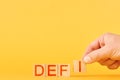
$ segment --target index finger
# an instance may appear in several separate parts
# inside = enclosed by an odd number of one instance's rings
[[[91,43],[87,48],[84,55],[85,56],[91,52],[95,50],[99,49],[105,45],[104,40],[104,35],[100,37]]]

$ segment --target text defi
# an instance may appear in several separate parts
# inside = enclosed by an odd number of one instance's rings
[[[45,77],[50,76],[62,76],[69,77],[70,75],[70,64],[38,64],[40,65],[35,65],[34,68],[34,75],[37,76],[47,76]],[[76,60],[74,60],[74,72],[85,72],[85,65],[82,61]]]

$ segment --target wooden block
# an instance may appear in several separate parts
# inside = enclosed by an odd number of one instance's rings
[[[74,72],[80,72],[80,70],[78,69],[81,69],[81,66],[79,67],[79,61],[78,60],[74,60],[73,62],[74,66]]]
[[[81,60],[81,72],[86,72],[86,63],[85,65],[84,61]]]
[[[35,68],[34,72],[35,70],[34,75],[37,76],[45,76],[45,64],[41,64],[39,65],[35,65],[35,66],[34,70]]]
[[[54,76],[58,76],[58,65],[54,64],[47,64],[46,67],[46,78],[48,76],[52,76],[50,77]]]
[[[70,77],[70,64],[59,64],[58,67],[59,73],[58,71],[58,76],[63,77]]]
[[[74,66],[74,72],[85,72],[86,71],[86,67],[85,63],[81,60],[82,61],[78,60],[74,60],[73,62]]]

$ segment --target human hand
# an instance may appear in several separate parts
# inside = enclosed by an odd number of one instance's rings
[[[87,63],[99,62],[100,64],[106,66],[110,69],[117,69],[120,65],[120,35],[118,35],[110,33],[107,33],[103,35],[96,40],[91,43],[88,47],[85,53],[85,55],[83,59],[84,62]]]

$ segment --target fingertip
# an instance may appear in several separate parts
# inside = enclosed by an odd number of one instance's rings
[[[84,62],[87,63],[87,64],[92,62],[92,60],[89,56],[85,56],[83,59]]]

